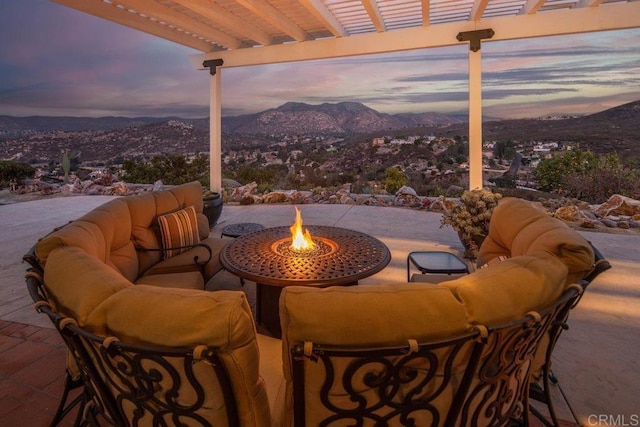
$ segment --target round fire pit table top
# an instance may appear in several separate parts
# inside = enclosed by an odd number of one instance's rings
[[[384,243],[369,235],[352,230],[329,226],[307,226],[316,245],[314,249],[298,251],[291,249],[291,235],[289,226],[268,228],[245,234],[228,243],[221,251],[220,258],[222,265],[229,271],[243,278],[262,284],[281,286],[298,285],[314,285],[323,286],[350,284],[379,272],[390,262],[390,252]]]

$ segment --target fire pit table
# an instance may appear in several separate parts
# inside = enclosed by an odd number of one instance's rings
[[[379,272],[390,262],[390,253],[386,245],[374,237],[352,230],[328,226],[308,226],[314,244],[314,249],[304,250],[296,250],[291,247],[292,239],[289,227],[280,227],[268,228],[243,235],[228,243],[221,251],[220,260],[225,269],[242,278],[256,282],[256,316],[258,323],[263,324],[276,338],[281,336],[278,302],[282,287],[296,285],[325,287],[335,285],[349,286],[357,284],[359,280]]]

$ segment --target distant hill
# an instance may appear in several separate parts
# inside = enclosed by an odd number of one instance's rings
[[[170,120],[161,122],[108,130],[68,131],[56,131],[40,133],[14,139],[0,140],[0,159],[7,159],[43,162],[60,159],[63,150],[70,150],[72,156],[79,154],[83,161],[111,161],[115,159],[133,159],[156,155],[179,154],[209,151],[209,131],[181,120]]]
[[[155,118],[149,117],[139,117],[135,118],[119,117],[103,117],[99,118],[79,117],[66,117],[36,116],[22,117],[0,116],[0,137],[11,138],[51,131],[75,131],[98,130],[109,130],[122,128],[139,126],[150,123],[165,122],[172,119],[180,119],[176,117]]]
[[[222,127],[224,133],[256,134],[352,134],[428,125],[439,125],[457,123],[462,122],[457,118],[437,113],[405,114],[391,115],[377,111],[357,102],[345,102],[333,104],[328,103],[313,105],[302,103],[290,102],[278,107],[254,114],[222,118]]]
[[[583,149],[589,149],[596,153],[617,153],[623,160],[636,159],[640,162],[640,100],[585,116],[558,120],[536,119],[501,120],[487,121],[483,122],[483,139],[487,141],[495,140],[520,142],[543,141],[555,141],[578,145]],[[468,136],[468,127],[466,123],[448,126],[445,132],[451,136],[455,135]]]

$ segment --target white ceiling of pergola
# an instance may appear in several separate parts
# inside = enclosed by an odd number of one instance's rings
[[[494,41],[640,27],[640,1],[632,0],[320,0],[52,0],[57,3],[187,46],[203,53],[193,58],[197,67],[206,59],[223,59],[226,67],[329,58],[453,45],[462,43],[455,38],[459,32],[490,28],[494,30]]]

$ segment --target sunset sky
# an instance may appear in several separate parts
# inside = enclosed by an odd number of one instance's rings
[[[173,116],[192,118],[208,116],[209,76],[207,72],[195,70],[188,59],[197,51],[43,0],[0,0],[0,115],[22,116],[39,115],[156,117]],[[418,112],[467,113],[467,68],[468,44],[458,46],[385,55],[228,69],[222,69],[222,96],[223,116],[258,112],[291,101],[318,104],[326,102],[358,101],[384,113]],[[588,114],[640,99],[640,29],[508,42],[483,42],[483,114],[496,118],[537,117],[550,114]]]

